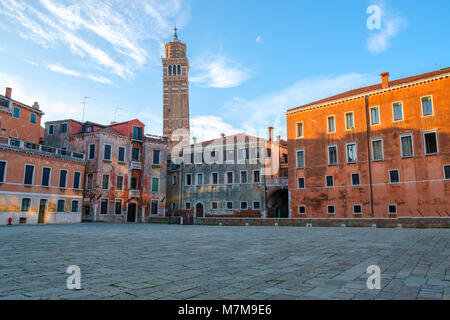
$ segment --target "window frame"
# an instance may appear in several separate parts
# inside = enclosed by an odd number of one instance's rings
[[[54,133],[54,125],[52,124],[48,126],[48,135],[53,135]]]
[[[355,142],[350,142],[346,143],[346,163],[349,164],[354,164],[358,163],[357,145],[357,144],[356,140]],[[349,161],[349,154],[348,149],[349,145],[354,145],[355,151],[355,160],[353,161]]]
[[[103,161],[112,161],[112,145],[110,144],[104,144]],[[106,158],[106,152],[108,146],[109,148],[109,158]]]
[[[161,150],[153,150],[152,155],[152,164],[155,165],[161,165]],[[155,155],[158,154],[158,157],[156,163],[155,160]]]
[[[107,198],[101,198],[100,201],[100,215],[108,215],[109,207],[109,199]],[[103,207],[102,205],[105,201],[106,203],[106,209],[104,214],[102,211]]]
[[[160,179],[157,177],[152,177],[152,185],[151,192],[160,192]],[[156,188],[158,190],[154,190],[155,183],[154,185],[155,180],[157,181]]]
[[[363,211],[363,207],[362,204],[353,204],[353,214],[356,215],[362,215]],[[358,206],[362,209],[361,210],[360,212],[356,212],[355,209],[356,206]]]
[[[211,210],[218,210],[219,208],[219,202],[217,201],[211,201]],[[216,206],[216,208],[214,208],[214,203]]]
[[[114,202],[114,214],[117,215],[123,215],[123,203],[122,199],[118,198],[116,198]],[[120,203],[120,213],[117,213],[117,204]]]
[[[66,200],[64,199],[58,199],[57,201],[56,212],[59,213],[65,213],[66,207]],[[59,209],[59,204],[61,200],[64,204],[61,212]]]
[[[192,179],[192,173],[186,173],[185,178],[185,184],[186,186],[190,186],[194,185],[191,183],[193,182]],[[188,176],[190,176],[190,184],[188,184]]]
[[[330,144],[332,145],[328,145],[327,148],[328,165],[329,166],[337,166],[339,162],[338,159],[338,145],[336,144]],[[331,163],[330,160],[330,148],[331,148],[334,147],[336,148],[336,163]]]
[[[153,216],[157,216],[159,213],[159,199],[151,199],[150,203],[150,207],[149,209],[150,211],[150,215]],[[155,203],[156,201],[156,213],[152,213],[153,204]]]
[[[256,169],[252,171],[253,174],[252,175],[253,181],[251,182],[256,183],[260,183],[262,182],[261,177],[261,171],[260,169]],[[258,180],[260,181],[256,181],[255,177],[255,173],[258,172]]]
[[[94,188],[95,183],[94,182],[94,174],[92,173],[88,173],[87,175],[86,173],[86,177],[85,186],[86,190],[93,190]],[[91,182],[92,180],[92,185],[90,188],[89,183],[89,176],[92,176]]]
[[[372,106],[374,107],[370,107],[370,126],[377,126],[381,124],[381,115],[380,106]],[[377,110],[378,122],[376,123],[373,122],[373,120],[372,109],[373,109]]]
[[[110,174],[102,174],[102,177],[101,190],[108,191],[106,190],[110,190]],[[107,188],[104,188],[104,179],[106,175],[108,178],[108,183]]]
[[[448,178],[446,178],[446,175],[445,168],[448,167],[450,168],[450,164],[446,164],[444,165],[443,166],[443,174],[444,180],[450,180],[450,174]]]
[[[69,171],[66,169],[60,169],[59,171],[58,188],[61,189],[67,189],[68,179],[68,175]],[[61,183],[61,174],[64,170],[66,173],[65,180],[65,184],[62,188]]]
[[[427,156],[439,155],[439,144],[437,128],[432,130],[427,130],[422,132],[423,140],[424,151],[424,155]],[[438,150],[434,153],[427,153],[426,143],[425,136],[426,134],[430,134],[428,133],[433,133],[435,134],[436,146],[436,150]]]
[[[355,173],[351,173],[351,186],[353,187],[357,187],[361,186],[361,177],[359,172]],[[359,184],[354,184],[353,177],[355,175],[359,176],[358,177]]]
[[[132,140],[139,141],[143,141],[144,133],[144,128],[141,126],[136,125],[132,125]],[[139,137],[135,137],[134,132],[135,134],[135,128],[138,128],[137,132],[139,136],[139,132],[140,133],[140,137]],[[140,128],[140,131],[139,130]]]
[[[414,158],[414,142],[413,133],[411,132],[412,133],[408,133],[400,134],[399,136],[400,142],[401,158],[404,159],[410,158]],[[403,150],[402,138],[404,138],[405,137],[410,137],[411,139],[412,154],[408,156],[405,156]]]
[[[68,132],[68,124],[64,122],[65,123],[60,123],[59,126],[59,131],[60,135],[62,133],[64,133],[64,134]],[[64,132],[61,130],[64,126],[65,130]]]
[[[7,179],[6,180],[7,173],[8,161],[6,160],[1,160],[0,162],[4,162],[5,164],[3,175],[3,180],[0,180],[0,184],[2,183],[6,183]]]
[[[126,162],[125,158],[126,160],[125,152],[126,154],[126,148],[122,146],[119,146],[118,148],[117,159],[118,163],[124,163]],[[120,150],[123,150],[123,160],[120,159]]]
[[[240,205],[239,206],[240,210],[248,210],[249,206],[248,205],[248,201],[240,201]],[[246,205],[246,207],[244,208],[242,208],[242,204],[245,203]]]
[[[192,203],[190,201],[186,201],[188,202],[185,202],[185,210],[191,210],[192,208]]]
[[[30,164],[26,163],[24,166],[24,172],[23,185],[26,186],[32,186],[34,185],[35,175],[35,165]],[[31,184],[27,184],[25,183],[26,175],[26,170],[27,166],[33,167],[32,179]]]
[[[422,112],[422,117],[427,117],[434,116],[434,104],[433,95],[426,95],[421,97],[420,96],[420,101]],[[429,114],[425,115],[424,113],[423,102],[422,98],[430,98],[431,102],[431,114]]]
[[[30,115],[30,123],[34,125],[38,124],[37,123],[37,115],[35,113],[31,112]],[[33,120],[33,115],[34,117],[34,123]]]
[[[227,201],[226,204],[226,210],[234,210],[234,202],[232,201]],[[228,207],[228,203],[229,205],[231,202],[231,208]]]
[[[327,133],[330,134],[336,133],[336,117],[334,114],[332,115],[327,116]],[[330,129],[330,118],[334,119],[333,120],[334,129],[332,132]]]
[[[300,139],[304,138],[304,123],[303,121],[299,121],[295,123],[296,137],[296,139]],[[299,125],[301,125],[301,135],[299,135]]]
[[[218,185],[220,184],[219,181],[220,183],[219,178],[219,172],[211,172],[210,179],[211,179],[210,184],[211,185]],[[217,181],[218,182],[214,183],[214,175],[216,175]]]
[[[82,180],[82,175],[80,171],[74,171],[73,174],[73,178],[72,185],[74,190],[81,190]],[[76,189],[75,184],[75,177],[77,173],[79,174],[78,186]]]
[[[403,101],[394,101],[396,102],[392,102],[392,116],[393,122],[397,122],[404,121],[405,118],[404,111],[403,105],[404,107]],[[401,108],[401,110],[402,118],[397,120],[395,118],[395,104],[400,104]]]
[[[88,160],[94,160],[95,158],[96,148],[96,144],[89,144],[88,151]],[[91,150],[91,146],[94,146],[93,150]]]
[[[398,215],[398,208],[397,204],[388,204],[388,206],[387,211],[388,215]],[[390,207],[392,206],[395,207],[395,213],[391,213],[390,211]]]
[[[196,176],[196,185],[203,185],[205,184],[204,175],[203,173],[197,173]],[[201,183],[199,183],[199,179],[200,175],[202,177],[201,179]]]
[[[21,119],[20,118],[21,109],[19,107],[15,106],[13,108],[13,118],[17,119]],[[16,118],[16,110],[18,110],[18,115]]]
[[[253,205],[252,209],[255,211],[261,211],[261,201],[253,201]],[[259,204],[259,208],[255,208],[255,203],[258,203]]]
[[[372,138],[371,141],[371,146],[372,162],[380,161],[384,161],[384,143],[383,138]],[[374,156],[374,152],[373,143],[377,141],[381,141],[381,159],[375,159]]]
[[[75,199],[72,199],[71,202],[71,211],[69,212],[74,213],[79,213],[81,208],[80,207],[80,201]],[[73,207],[74,203],[77,203],[77,210],[75,211],[73,211]]]
[[[306,166],[306,157],[305,150],[303,149],[297,149],[296,152],[296,169],[304,169]],[[299,166],[298,159],[298,153],[301,152],[303,153],[303,166]]]
[[[116,176],[116,180],[115,189],[118,190],[123,191],[124,189],[124,184],[125,186],[124,180],[124,176],[122,175],[118,175]],[[118,179],[121,178],[122,178],[121,188],[118,188]]]
[[[328,188],[333,188],[335,187],[334,176],[335,175],[326,175],[325,178],[325,187]],[[332,186],[328,186],[328,177],[331,177],[332,179]]]
[[[336,215],[336,206],[332,204],[331,205],[329,204],[328,203],[326,208],[327,208],[326,212],[327,210],[327,215]],[[333,213],[330,213],[329,210],[332,206],[333,210]]]
[[[41,172],[41,187],[47,188],[51,187],[52,168],[50,167],[43,166]],[[43,183],[44,173],[44,169],[49,169],[48,185],[44,185]]]
[[[306,182],[305,177],[297,177],[297,190],[304,190],[306,187]],[[303,182],[303,187],[300,187],[300,183],[301,179]]]
[[[226,171],[225,174],[225,179],[226,183],[224,183],[230,185],[234,184],[234,171]],[[228,174],[231,173],[231,180],[233,181],[229,182],[228,178]]]
[[[345,130],[347,131],[351,131],[355,129],[355,120],[354,111],[349,111],[344,113],[345,119]],[[348,120],[347,116],[351,114],[352,115],[351,120],[352,118],[352,125],[353,126],[349,127]]]
[[[306,205],[299,205],[298,208],[297,212],[299,216],[300,215],[306,215],[306,209],[307,209]],[[304,213],[302,213],[300,212],[300,208],[303,208],[304,209]]]
[[[240,184],[247,184],[249,183],[248,174],[248,170],[240,170],[240,177],[239,175],[240,179]],[[246,182],[243,182],[242,175],[243,172],[245,172]]]
[[[400,171],[397,169],[392,169],[388,171],[389,177],[389,184],[400,184]],[[391,173],[395,173],[393,172],[397,172],[398,180],[397,182],[393,182],[392,179]]]
[[[28,197],[21,197],[21,204],[20,211],[21,213],[26,212],[31,212],[32,202],[32,198]],[[29,204],[27,210],[24,210],[23,207],[24,203],[23,203],[25,199],[28,199],[29,200]]]

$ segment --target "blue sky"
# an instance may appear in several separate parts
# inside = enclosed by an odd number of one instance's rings
[[[162,134],[162,93],[161,60],[163,44],[171,39],[174,25],[179,27],[179,38],[187,44],[190,63],[190,107],[192,135],[202,140],[217,137],[221,132],[231,134],[242,131],[262,136],[267,136],[266,128],[271,125],[285,137],[285,110],[337,93],[381,81],[378,74],[388,70],[394,79],[450,66],[450,40],[448,42],[450,2],[446,0],[418,1],[390,1],[360,0],[338,1],[249,1],[166,0],[162,1],[80,0],[0,0],[0,90],[7,86],[13,87],[13,98],[29,104],[38,101],[45,113],[44,121],[66,118],[82,119],[82,97],[89,96],[85,119],[102,123],[139,118],[147,125],[147,133]],[[371,4],[381,8],[381,29],[369,30],[366,23],[369,15],[366,11]]]

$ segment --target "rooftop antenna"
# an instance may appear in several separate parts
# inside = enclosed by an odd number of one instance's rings
[[[83,105],[82,121],[84,124],[85,114],[85,108],[87,104],[87,99],[90,99],[90,97],[85,96],[83,102],[80,103]]]
[[[117,123],[119,121],[119,117],[118,110],[124,110],[121,108],[115,108],[115,118],[114,118]]]
[[[442,65],[436,63],[434,64],[435,70],[440,70],[442,67]]]

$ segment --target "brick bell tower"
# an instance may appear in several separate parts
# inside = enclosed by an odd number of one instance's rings
[[[177,30],[175,26],[173,39],[169,43],[165,44],[165,58],[162,59],[163,69],[163,135],[169,138],[169,156],[170,156],[172,148],[183,140],[187,146],[190,142],[190,129],[189,106],[189,64],[186,55],[186,45],[178,39]]]

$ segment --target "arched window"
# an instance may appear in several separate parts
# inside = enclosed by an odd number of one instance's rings
[[[168,67],[168,75],[172,75],[172,67],[170,64]]]
[[[181,65],[178,65],[177,68],[178,71],[177,72],[178,75],[181,75]]]

